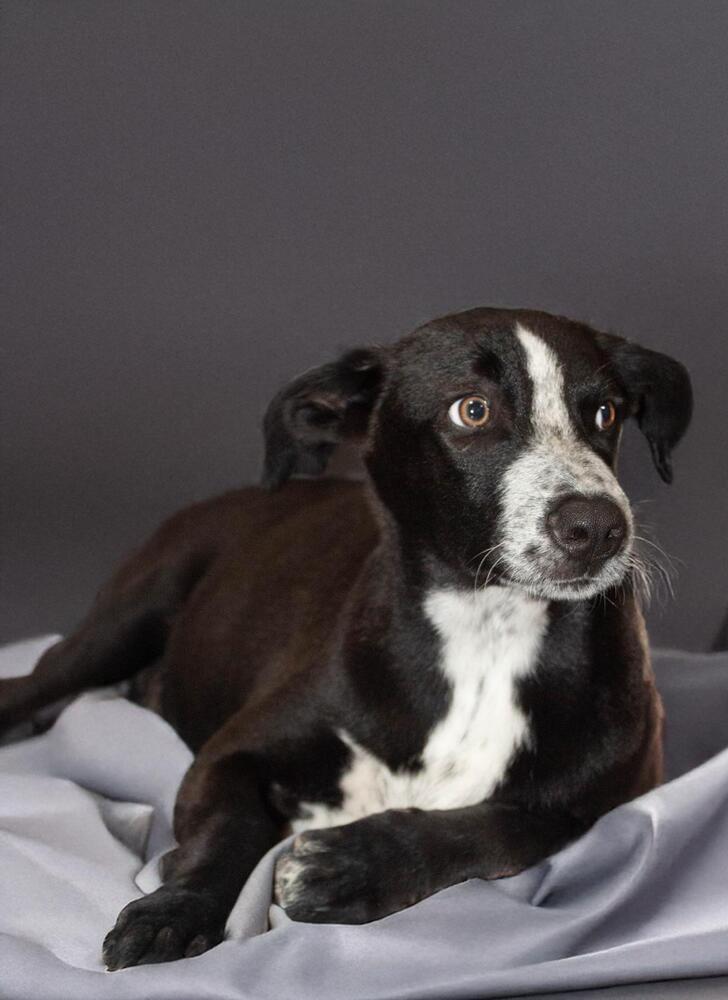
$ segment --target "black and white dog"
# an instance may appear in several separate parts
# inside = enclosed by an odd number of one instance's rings
[[[691,388],[686,370],[675,360],[575,322],[543,313],[480,308],[433,321],[390,347],[357,350],[296,380],[274,399],[265,418],[265,487],[237,491],[177,514],[116,573],[76,632],[46,653],[30,677],[0,681],[0,721],[7,726],[64,695],[131,677],[136,699],[163,714],[198,754],[178,794],[175,823],[178,846],[164,858],[161,889],[126,906],[103,946],[109,969],[197,954],[219,941],[238,891],[261,856],[290,829],[299,834],[277,867],[276,898],[295,920],[355,922],[372,921],[469,877],[490,879],[518,872],[567,844],[609,809],[655,785],[661,774],[661,718],[633,576],[633,519],[614,472],[622,423],[636,416],[663,480],[671,479],[670,454],[691,419]],[[368,481],[291,479],[322,472],[335,448],[345,437],[360,442]]]

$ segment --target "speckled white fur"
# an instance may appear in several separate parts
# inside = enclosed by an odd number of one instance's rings
[[[315,803],[302,803],[303,815],[292,824],[295,832],[338,825],[390,808],[417,807],[428,809],[445,809],[472,805],[489,797],[503,777],[516,749],[529,741],[528,723],[517,703],[513,684],[535,667],[547,621],[547,604],[508,587],[489,587],[479,591],[434,590],[426,598],[425,611],[441,638],[441,669],[451,686],[451,699],[446,715],[432,728],[422,754],[422,768],[416,772],[393,772],[380,760],[345,732],[339,734],[352,750],[351,762],[341,779],[342,806],[334,809]]]
[[[498,554],[511,579],[543,597],[567,599],[588,597],[620,582],[628,567],[633,527],[629,503],[614,474],[592,449],[578,436],[567,407],[562,368],[556,355],[545,341],[519,324],[516,329],[516,335],[525,352],[533,397],[531,412],[532,442],[506,470],[501,488],[502,516],[502,545]],[[620,553],[605,564],[588,589],[581,584],[577,589],[551,583],[549,577],[561,555],[544,531],[545,512],[557,497],[564,494],[605,495],[615,502],[624,515],[628,527],[627,542]]]

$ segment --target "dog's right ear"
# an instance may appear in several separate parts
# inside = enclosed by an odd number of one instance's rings
[[[348,352],[337,361],[305,372],[277,394],[269,405],[264,418],[265,455],[262,482],[267,489],[277,489],[295,474],[317,475],[323,472],[336,446],[346,438],[363,435],[366,431],[370,414],[380,390],[383,376],[382,351],[375,349],[356,349]]]

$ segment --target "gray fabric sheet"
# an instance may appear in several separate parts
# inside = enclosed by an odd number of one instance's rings
[[[6,1000],[56,1000],[250,998],[259,1000],[374,1000],[380,998],[496,997],[667,978],[716,975],[728,970],[728,752],[719,752],[728,741],[728,654],[655,653],[655,663],[669,716],[667,755],[672,782],[606,815],[587,835],[548,861],[516,877],[491,883],[472,880],[374,924],[356,927],[294,924],[270,900],[275,849],[262,860],[240,897],[229,923],[229,940],[204,955],[174,963],[105,973],[99,958],[101,941],[125,902],[158,884],[155,859],[171,844],[171,816],[176,787],[190,760],[190,752],[162,720],[111,692],[88,693],[66,709],[50,732],[0,748],[0,996]],[[0,677],[26,672],[50,639],[0,649]]]

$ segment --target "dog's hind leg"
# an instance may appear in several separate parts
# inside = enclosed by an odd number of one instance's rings
[[[112,685],[131,677],[161,656],[172,619],[204,570],[200,560],[189,561],[185,566],[152,567],[143,573],[128,573],[133,563],[122,570],[102,592],[87,617],[74,632],[48,649],[28,676],[0,679],[0,732],[30,718],[36,711],[88,688]]]

